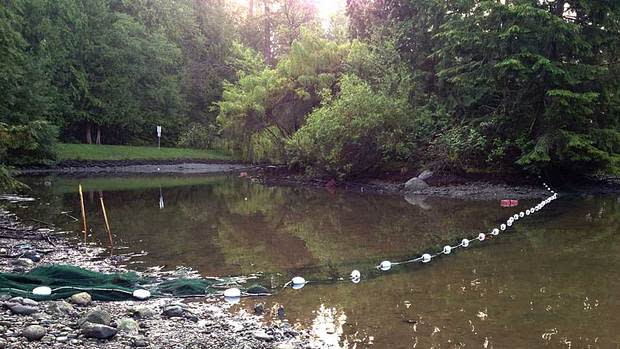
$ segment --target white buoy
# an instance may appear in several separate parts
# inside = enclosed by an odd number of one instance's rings
[[[34,288],[32,291],[33,294],[39,296],[47,296],[51,295],[52,291],[50,287],[44,286],[41,286]]]
[[[503,222],[500,226],[500,230],[503,231],[507,230],[506,229],[506,224],[503,224]]]
[[[530,209],[527,209],[525,212],[525,213],[528,217],[531,213]]]
[[[361,272],[360,274],[359,270],[354,270],[352,271],[350,276],[352,280],[355,279],[360,279],[361,277]]]
[[[466,247],[468,247],[470,242],[468,239],[463,239],[461,242],[461,246]]]
[[[430,254],[427,253],[422,255],[422,261],[423,263],[427,263],[431,261],[431,257],[432,258]]]
[[[145,300],[151,297],[151,293],[147,290],[143,289],[136,289],[138,290],[134,290],[132,294],[134,298],[141,300]]]
[[[391,269],[392,263],[389,261],[384,261],[380,263],[380,268],[382,271],[386,271]]]
[[[519,217],[522,218],[526,215],[525,214],[522,210],[519,214]]]
[[[491,231],[491,233],[492,235],[497,236],[499,233],[500,232],[499,229],[495,228]]]
[[[483,241],[485,240],[486,236],[484,233],[480,233],[478,236],[478,240]]]
[[[520,214],[514,214],[513,217],[514,221],[518,220],[520,218],[519,215]]]
[[[236,288],[229,288],[224,291],[224,297],[227,298],[237,298],[241,297],[241,293],[240,289]]]
[[[447,245],[443,247],[443,251],[441,251],[445,254],[450,254],[452,250],[452,247],[448,245]]]
[[[513,222],[512,220],[508,220],[506,224],[508,227],[512,226]]]
[[[225,301],[230,304],[236,304],[240,302],[240,297],[224,297]]]
[[[307,283],[305,279],[303,277],[297,276],[295,277],[293,277],[291,281],[293,285],[305,285]]]
[[[304,284],[293,284],[292,287],[292,289],[296,290],[299,289],[303,288],[306,285]]]

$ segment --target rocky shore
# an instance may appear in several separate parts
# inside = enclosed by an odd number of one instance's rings
[[[37,302],[25,297],[13,297],[0,293],[0,348],[104,348],[108,349],[141,347],[150,348],[306,348],[321,347],[305,331],[293,328],[286,319],[270,324],[263,324],[259,316],[245,312],[234,312],[220,298],[210,297],[186,299],[154,298],[142,301],[102,302],[92,300],[88,293],[79,293],[66,300],[46,301]],[[101,250],[89,245],[75,245],[63,237],[63,233],[54,231],[51,227],[27,226],[7,210],[0,209],[0,272],[24,272],[39,265],[54,264],[69,264],[101,272],[122,272],[127,270],[120,266],[132,256],[101,258]]]

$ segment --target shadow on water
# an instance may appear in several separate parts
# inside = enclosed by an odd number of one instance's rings
[[[123,252],[149,252],[137,259],[134,268],[163,265],[171,269],[178,265],[190,266],[206,276],[246,275],[259,272],[275,285],[281,285],[296,274],[316,282],[298,290],[286,289],[269,298],[243,300],[239,307],[251,311],[256,302],[265,302],[266,317],[276,319],[276,308],[284,306],[287,318],[313,331],[335,346],[360,348],[373,344],[376,348],[514,347],[620,347],[620,316],[619,271],[620,263],[620,204],[617,198],[577,196],[562,198],[493,241],[434,260],[430,265],[402,265],[381,273],[374,267],[382,260],[403,260],[423,252],[437,252],[443,245],[490,230],[515,210],[502,208],[494,201],[465,201],[416,197],[404,199],[397,197],[364,195],[297,188],[266,187],[236,178],[223,176],[141,177],[73,179],[54,177],[25,178],[39,200],[17,210],[21,216],[39,218],[71,231],[79,238],[80,224],[68,216],[79,217],[78,182],[84,186],[87,215],[93,234],[87,238],[104,246],[109,243],[99,201],[100,191],[103,196],[115,245],[128,247]],[[353,268],[362,271],[362,282],[356,285],[346,280]],[[528,207],[535,202],[522,201],[520,207]]]

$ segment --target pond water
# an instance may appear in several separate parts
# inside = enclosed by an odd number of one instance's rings
[[[287,288],[268,298],[246,298],[235,307],[251,310],[257,302],[265,303],[266,318],[276,320],[276,309],[283,305],[288,321],[310,329],[331,347],[356,348],[534,348],[620,348],[620,199],[615,197],[564,195],[537,214],[524,219],[499,238],[461,250],[424,265],[401,265],[383,273],[373,267],[383,260],[402,260],[424,252],[441,250],[441,246],[489,230],[514,213],[538,202],[522,200],[518,208],[501,208],[498,201],[483,201],[366,195],[354,193],[290,187],[268,187],[231,176],[142,176],[82,178],[42,177],[25,178],[38,201],[11,205],[21,217],[51,222],[80,240],[80,223],[70,217],[79,217],[78,183],[84,186],[87,212],[92,231],[87,240],[107,247],[109,243],[98,201],[103,195],[115,243],[108,253],[147,252],[134,260],[133,268],[190,266],[205,276],[246,275],[263,272],[279,290],[283,282],[298,274],[314,282],[299,290]],[[352,268],[362,271],[362,282],[326,282],[341,277],[347,280]]]

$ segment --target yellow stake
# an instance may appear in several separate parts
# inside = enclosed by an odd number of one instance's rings
[[[79,192],[80,198],[81,210],[83,222],[83,226],[84,240],[86,240],[87,232],[87,225],[86,214],[85,210],[83,193],[81,184],[79,184]]]
[[[101,194],[100,199],[100,201],[105,222],[110,244],[111,247],[113,243],[113,241],[109,224],[107,216],[106,209],[104,203],[103,197]]]

